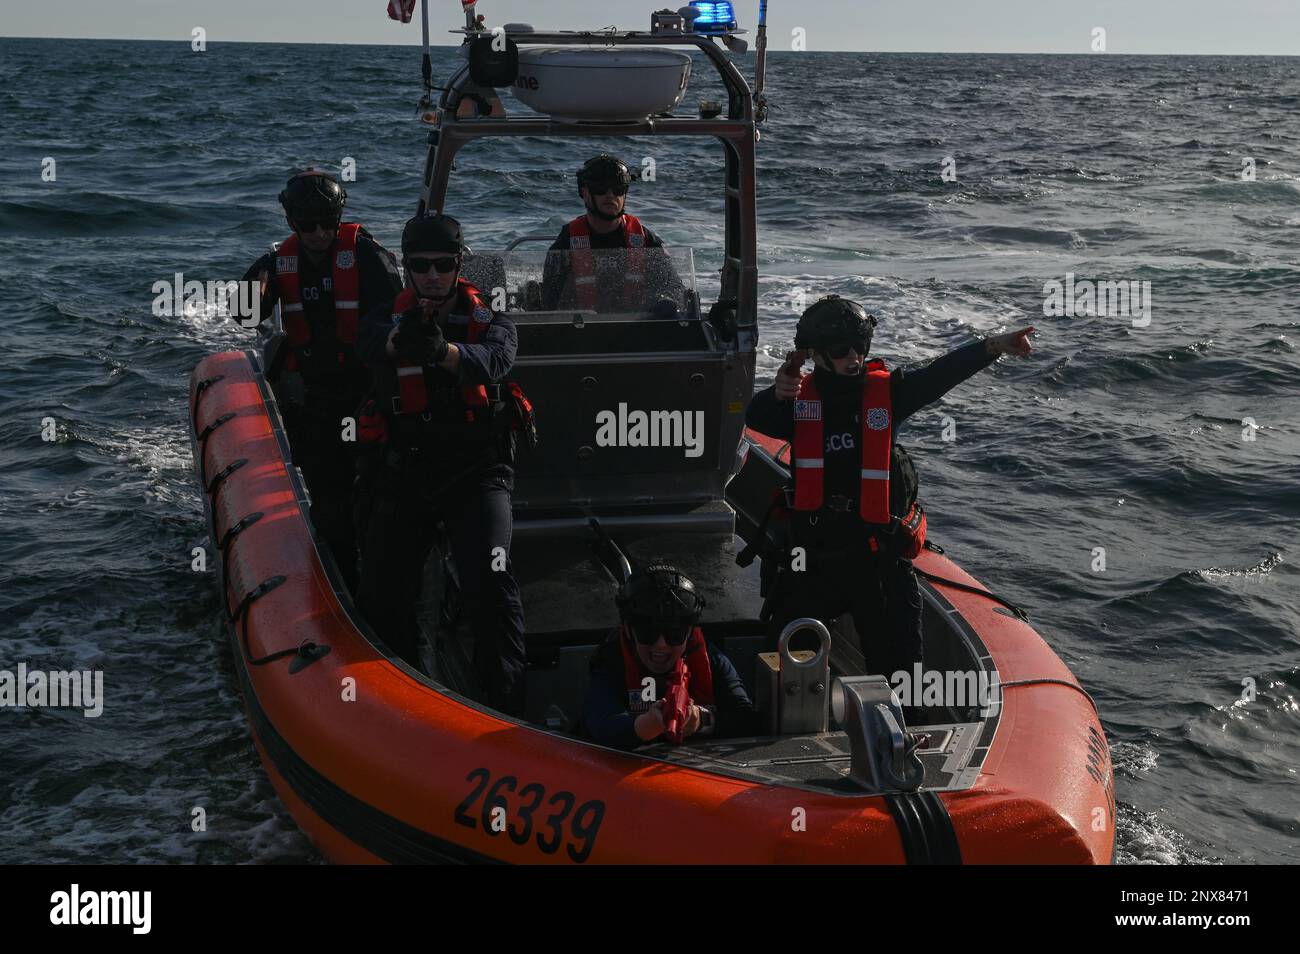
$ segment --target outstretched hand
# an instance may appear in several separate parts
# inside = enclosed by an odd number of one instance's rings
[[[1028,356],[1033,351],[1028,336],[1037,330],[1032,326],[992,337],[986,339],[986,345],[990,353],[997,355],[1012,355],[1020,357]]]
[[[775,380],[775,393],[778,400],[793,400],[797,394],[800,378],[800,374],[805,358],[805,352],[801,350],[791,350],[786,353],[784,363],[778,371]]]

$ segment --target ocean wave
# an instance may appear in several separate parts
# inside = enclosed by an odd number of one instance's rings
[[[0,201],[0,236],[80,237],[109,234],[151,234],[161,231],[179,231],[204,217],[170,201],[123,196],[102,192],[59,192],[48,199]]]
[[[1118,817],[1116,832],[1115,863],[1122,865],[1157,864],[1162,865],[1198,865],[1222,863],[1222,859],[1209,855],[1167,822],[1161,820],[1156,813],[1142,810],[1131,805],[1117,803]]]
[[[1210,580],[1224,578],[1262,576],[1266,575],[1284,562],[1281,552],[1274,552],[1269,554],[1259,562],[1251,566],[1243,568],[1227,568],[1211,567],[1190,571],[1194,574]]]

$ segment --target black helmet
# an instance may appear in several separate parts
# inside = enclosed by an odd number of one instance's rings
[[[658,563],[633,572],[620,589],[616,601],[623,621],[635,627],[658,631],[694,627],[698,622],[705,604],[703,597],[698,594],[692,581],[673,566]]]
[[[407,222],[402,233],[401,247],[404,257],[416,252],[441,252],[449,254],[460,254],[464,248],[461,225],[454,217],[437,213],[431,213],[414,217]]]
[[[621,160],[609,154],[601,154],[588,159],[577,173],[577,183],[579,188],[592,183],[619,183],[626,187],[633,181],[633,177],[627,165]]]
[[[291,177],[279,195],[279,200],[290,218],[340,218],[346,201],[347,193],[332,176],[324,172],[308,169]]]
[[[832,294],[820,299],[804,311],[798,322],[795,339],[795,347],[823,349],[836,344],[865,342],[865,348],[869,349],[873,330],[877,321],[859,304]]]

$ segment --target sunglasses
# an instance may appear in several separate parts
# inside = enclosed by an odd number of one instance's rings
[[[675,647],[684,644],[691,631],[691,627],[687,626],[670,629],[665,629],[661,626],[647,625],[631,625],[630,627],[637,642],[646,646],[654,646],[661,635],[669,646]]]
[[[868,342],[860,340],[857,341],[832,345],[825,348],[826,355],[833,359],[841,359],[846,357],[851,349],[861,356],[865,356],[868,348]]]
[[[621,183],[607,183],[597,184],[593,183],[588,185],[589,192],[592,196],[599,197],[611,192],[617,196],[623,196],[627,194],[628,190],[628,185]]]
[[[313,219],[295,220],[295,228],[300,232],[309,234],[319,230],[333,232],[338,229],[339,219]]]
[[[407,270],[416,274],[425,274],[432,268],[438,272],[445,274],[454,271],[459,263],[459,257],[454,256],[431,259],[427,258],[408,258],[406,264]]]

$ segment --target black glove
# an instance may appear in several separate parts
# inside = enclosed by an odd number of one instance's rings
[[[446,358],[448,350],[448,344],[444,338],[440,327],[434,322],[424,322],[421,306],[413,306],[402,314],[397,334],[393,338],[394,348],[398,355],[414,363],[425,365],[436,365]]]
[[[418,306],[413,306],[402,314],[397,333],[393,338],[394,349],[399,356],[415,363],[422,363],[425,345],[426,331],[422,319],[422,309]]]
[[[440,363],[446,358],[449,348],[448,344],[443,335],[441,328],[435,323],[424,326],[425,333],[423,354],[420,363],[433,366]]]
[[[661,298],[654,302],[650,309],[650,314],[655,318],[661,320],[670,320],[678,317],[678,309],[675,303],[671,299]]]
[[[737,312],[738,304],[737,299],[718,299],[711,308],[708,315],[708,319],[717,332],[721,340],[725,342],[731,342],[736,337],[738,320]]]

